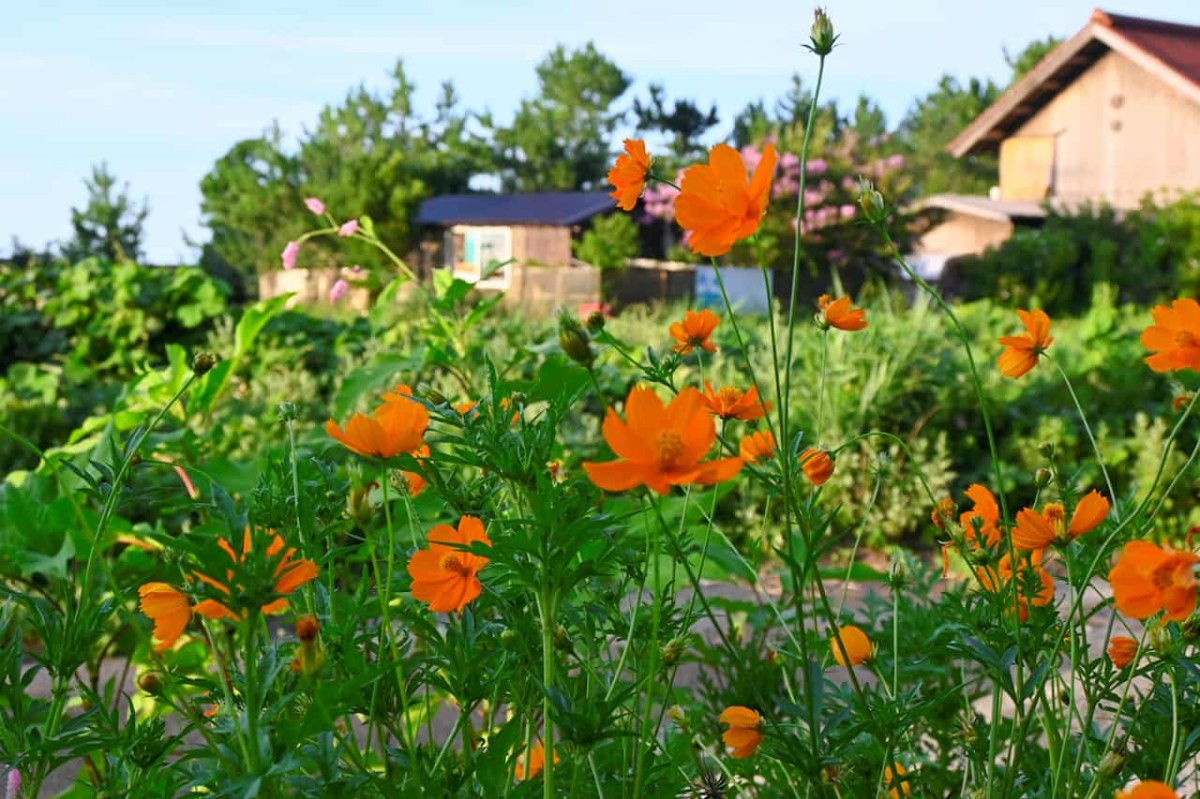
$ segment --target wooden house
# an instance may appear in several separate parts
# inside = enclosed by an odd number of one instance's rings
[[[924,236],[915,253],[930,266],[953,256],[974,253],[1006,239],[1016,225],[1036,223],[1048,206],[1066,209],[1102,202],[1119,209],[1133,209],[1147,196],[1166,202],[1183,191],[1200,189],[1200,33],[1200,27],[1095,11],[1084,28],[1054,49],[952,140],[946,149],[957,158],[980,153],[999,154],[999,180],[989,196],[936,195],[925,200],[922,205],[944,211],[944,222]]]
[[[422,253],[428,259],[423,268],[449,268],[457,276],[475,283],[478,288],[505,290],[507,301],[531,311],[548,311],[558,306],[571,306],[600,300],[600,269],[574,260],[571,247],[595,216],[615,211],[614,199],[606,192],[548,192],[544,193],[443,195],[426,200],[420,208],[415,222],[425,229]],[[498,269],[488,267],[505,263]]]
[[[592,218],[615,210],[614,200],[606,192],[547,192],[520,194],[478,194],[446,195],[430,198],[421,205],[416,220],[417,224],[425,227],[441,247],[433,248],[436,267],[452,268],[459,277],[478,282],[480,286],[507,289],[512,285],[514,270],[507,265],[480,282],[480,277],[492,262],[535,267],[569,267],[572,263],[572,243],[580,235]]]

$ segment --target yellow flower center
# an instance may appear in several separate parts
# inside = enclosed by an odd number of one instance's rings
[[[464,578],[469,578],[471,575],[471,570],[460,560],[456,554],[447,554],[441,559],[440,566],[443,571],[448,571]]]
[[[661,467],[668,468],[675,466],[684,451],[684,443],[681,435],[675,430],[664,430],[655,438],[654,447]]]
[[[1050,503],[1044,508],[1043,515],[1056,537],[1061,537],[1065,529],[1065,511],[1063,505],[1059,503]]]
[[[735,388],[731,387],[722,387],[717,393],[717,401],[722,408],[728,408],[736,404],[741,399],[741,392]]]

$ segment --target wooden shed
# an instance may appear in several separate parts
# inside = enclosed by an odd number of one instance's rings
[[[514,269],[506,266],[480,282],[480,277],[490,263],[512,261],[514,266],[567,267],[572,264],[572,241],[579,236],[593,217],[614,211],[615,205],[609,194],[602,192],[549,192],[545,193],[443,195],[424,201],[415,220],[441,239],[434,266],[452,268],[456,275],[479,283],[480,287],[507,289],[512,285]]]
[[[1027,212],[1031,205],[1070,209],[1084,204],[1105,203],[1119,209],[1134,209],[1146,195],[1165,202],[1183,192],[1200,188],[1200,27],[1095,11],[1084,28],[1054,49],[948,144],[947,150],[956,157],[988,152],[1000,155],[997,186],[989,197],[933,196],[924,203],[947,211],[944,223],[929,232],[918,247],[918,252],[942,258],[977,252],[1009,235],[1003,230],[1038,217]]]

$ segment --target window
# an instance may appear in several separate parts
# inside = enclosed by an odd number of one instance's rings
[[[507,227],[479,227],[455,226],[446,233],[444,247],[445,265],[453,270],[456,277],[473,282],[484,288],[508,288],[510,281],[510,266],[504,266],[485,279],[480,278],[490,264],[507,262],[512,256],[512,240],[511,229]]]

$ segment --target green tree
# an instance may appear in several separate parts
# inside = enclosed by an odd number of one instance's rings
[[[1033,41],[1015,56],[1011,55],[1005,50],[1004,54],[1006,62],[1012,70],[1009,86],[1014,83],[1022,77],[1063,41],[1060,37],[1050,35],[1043,39]]]
[[[535,98],[522,101],[509,128],[493,126],[502,183],[505,191],[574,190],[586,188],[603,181],[609,165],[612,133],[625,116],[611,107],[628,89],[631,79],[589,42],[584,48],[569,52],[560,44],[536,67],[540,91]]]
[[[492,167],[489,145],[473,127],[475,116],[460,109],[452,84],[443,84],[432,118],[417,115],[413,100],[414,87],[399,62],[393,71],[391,89],[379,95],[360,87],[350,92],[340,105],[325,107],[294,153],[285,152],[277,127],[260,138],[240,142],[221,158],[201,183],[205,224],[211,230],[214,255],[248,273],[278,269],[283,246],[319,224],[302,203],[305,197],[319,197],[338,222],[369,215],[379,236],[398,252],[410,252],[418,236],[412,221],[420,203],[431,195],[467,191],[470,178]],[[308,267],[338,266],[354,263],[377,268],[389,267],[379,252],[356,240],[323,238],[310,241],[301,250],[300,265]]]
[[[113,262],[129,260],[136,261],[141,255],[144,222],[149,212],[145,199],[139,208],[130,200],[128,183],[118,191],[116,177],[109,172],[106,163],[92,167],[92,177],[84,181],[88,194],[88,203],[82,210],[71,208],[72,239],[63,246],[63,255],[70,260],[77,261],[90,257],[99,257]]]
[[[974,155],[958,159],[946,152],[946,144],[998,98],[1000,91],[994,83],[973,78],[964,85],[948,74],[942,77],[936,89],[915,102],[899,125],[896,133],[897,143],[906,160],[906,166],[916,178],[918,193],[926,195],[944,192],[981,194],[996,182],[997,164],[993,155]]]
[[[705,112],[691,100],[675,100],[670,111],[666,108],[664,87],[659,84],[652,84],[649,88],[649,97],[644,105],[640,100],[634,99],[633,111],[637,119],[637,131],[657,131],[670,136],[670,153],[680,162],[704,150],[699,137],[720,122],[715,105]]]
[[[640,241],[638,227],[628,214],[617,213],[597,218],[591,228],[573,246],[576,257],[603,269],[619,269],[625,267],[627,259],[634,257],[638,254]]]

